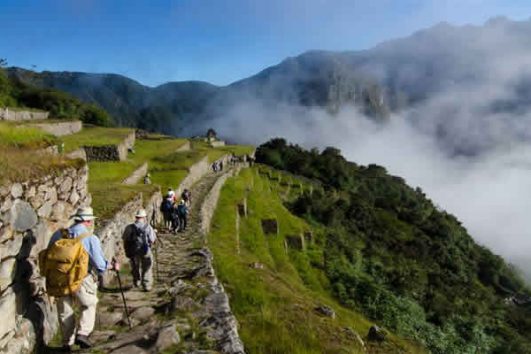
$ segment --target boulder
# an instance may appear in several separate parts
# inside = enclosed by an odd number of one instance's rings
[[[385,341],[387,333],[381,328],[376,325],[374,325],[370,327],[367,338],[370,341],[378,342],[382,342]]]
[[[11,188],[10,192],[12,197],[16,199],[22,197],[24,191],[23,188],[22,184],[18,183],[14,183],[11,187]]]
[[[32,228],[37,224],[38,220],[37,215],[34,210],[29,203],[21,200],[16,200],[13,206],[12,206],[10,214],[11,218],[10,222],[14,230],[19,231],[25,231]]]
[[[159,332],[155,346],[156,352],[161,352],[173,346],[178,344],[180,341],[180,337],[178,332],[177,332],[175,324],[165,327]]]
[[[336,315],[334,310],[331,308],[325,305],[320,305],[316,307],[315,306],[315,311],[321,315],[324,316],[329,317],[333,319],[335,319]]]
[[[151,307],[147,306],[143,306],[136,309],[131,315],[130,318],[138,321],[142,323],[146,322],[154,315],[155,311],[155,309]]]
[[[115,325],[120,322],[123,318],[124,317],[122,312],[117,311],[115,312],[99,312],[98,315],[98,322],[101,326],[106,327],[114,326]]]

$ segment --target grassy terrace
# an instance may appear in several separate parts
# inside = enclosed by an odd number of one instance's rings
[[[65,149],[65,152],[70,152],[86,145],[95,146],[112,145],[121,143],[133,130],[126,128],[114,128],[92,127],[84,127],[83,130],[78,133],[62,137]]]
[[[60,157],[47,157],[43,159],[41,154],[36,152],[36,149],[41,149],[56,144],[59,140],[53,136],[34,128],[19,126],[1,121],[0,126],[0,184],[9,181],[23,181],[58,171],[70,166],[79,166],[84,162],[76,160],[65,160]]]
[[[285,193],[286,186],[265,175],[263,168],[261,174],[257,168],[243,170],[239,176],[228,180],[222,191],[209,236],[209,244],[214,254],[215,268],[231,297],[231,306],[241,325],[240,333],[248,351],[254,353],[359,353],[364,352],[344,329],[348,326],[364,336],[372,324],[361,314],[343,307],[331,297],[327,278],[320,269],[323,259],[324,230],[312,226],[294,216],[283,206],[279,194]],[[284,236],[299,233],[311,229],[316,240],[303,252],[291,250],[286,254],[284,247]],[[370,352],[377,353],[423,352],[410,344],[393,336],[383,346],[371,347]],[[239,244],[236,238],[235,219],[236,205],[246,194],[249,211],[248,218],[242,218],[240,223]],[[280,228],[280,236],[265,236],[261,228],[261,218],[276,217]],[[336,320],[319,316],[313,308],[320,304],[328,305],[336,311]],[[264,264],[264,269],[258,270],[248,267],[253,261]]]

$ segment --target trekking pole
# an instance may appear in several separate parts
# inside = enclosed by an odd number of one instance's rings
[[[126,315],[128,323],[130,329],[132,329],[132,327],[131,323],[128,309],[124,293],[122,286],[122,284],[119,271],[117,269],[116,271],[117,277],[120,290],[122,297],[123,302]]]
[[[155,267],[157,282],[160,283],[159,267],[158,260],[158,242],[156,246],[155,244],[154,250],[155,262]]]

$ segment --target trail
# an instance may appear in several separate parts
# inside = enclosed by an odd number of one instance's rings
[[[205,236],[201,231],[201,207],[208,193],[222,174],[210,173],[197,182],[192,188],[192,204],[187,231],[176,234],[158,232],[159,239],[157,247],[158,269],[154,266],[154,287],[152,291],[146,292],[132,288],[132,279],[126,268],[120,272],[133,328],[128,327],[121,296],[116,282],[111,282],[107,291],[101,290],[96,327],[90,339],[96,345],[89,351],[80,351],[88,353],[157,353],[161,352],[174,353],[243,353],[243,346],[239,338],[234,317],[231,313],[227,298],[213,271],[211,254],[205,246]]]

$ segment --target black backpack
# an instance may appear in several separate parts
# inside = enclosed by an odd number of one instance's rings
[[[129,259],[136,256],[143,256],[147,254],[149,247],[146,232],[146,228],[141,228],[134,224],[132,225],[133,233],[129,235],[129,238],[125,240],[124,246],[126,255]]]
[[[169,199],[164,199],[162,202],[161,206],[161,210],[163,213],[167,213],[171,212],[172,208],[173,208],[173,204],[171,200]]]

